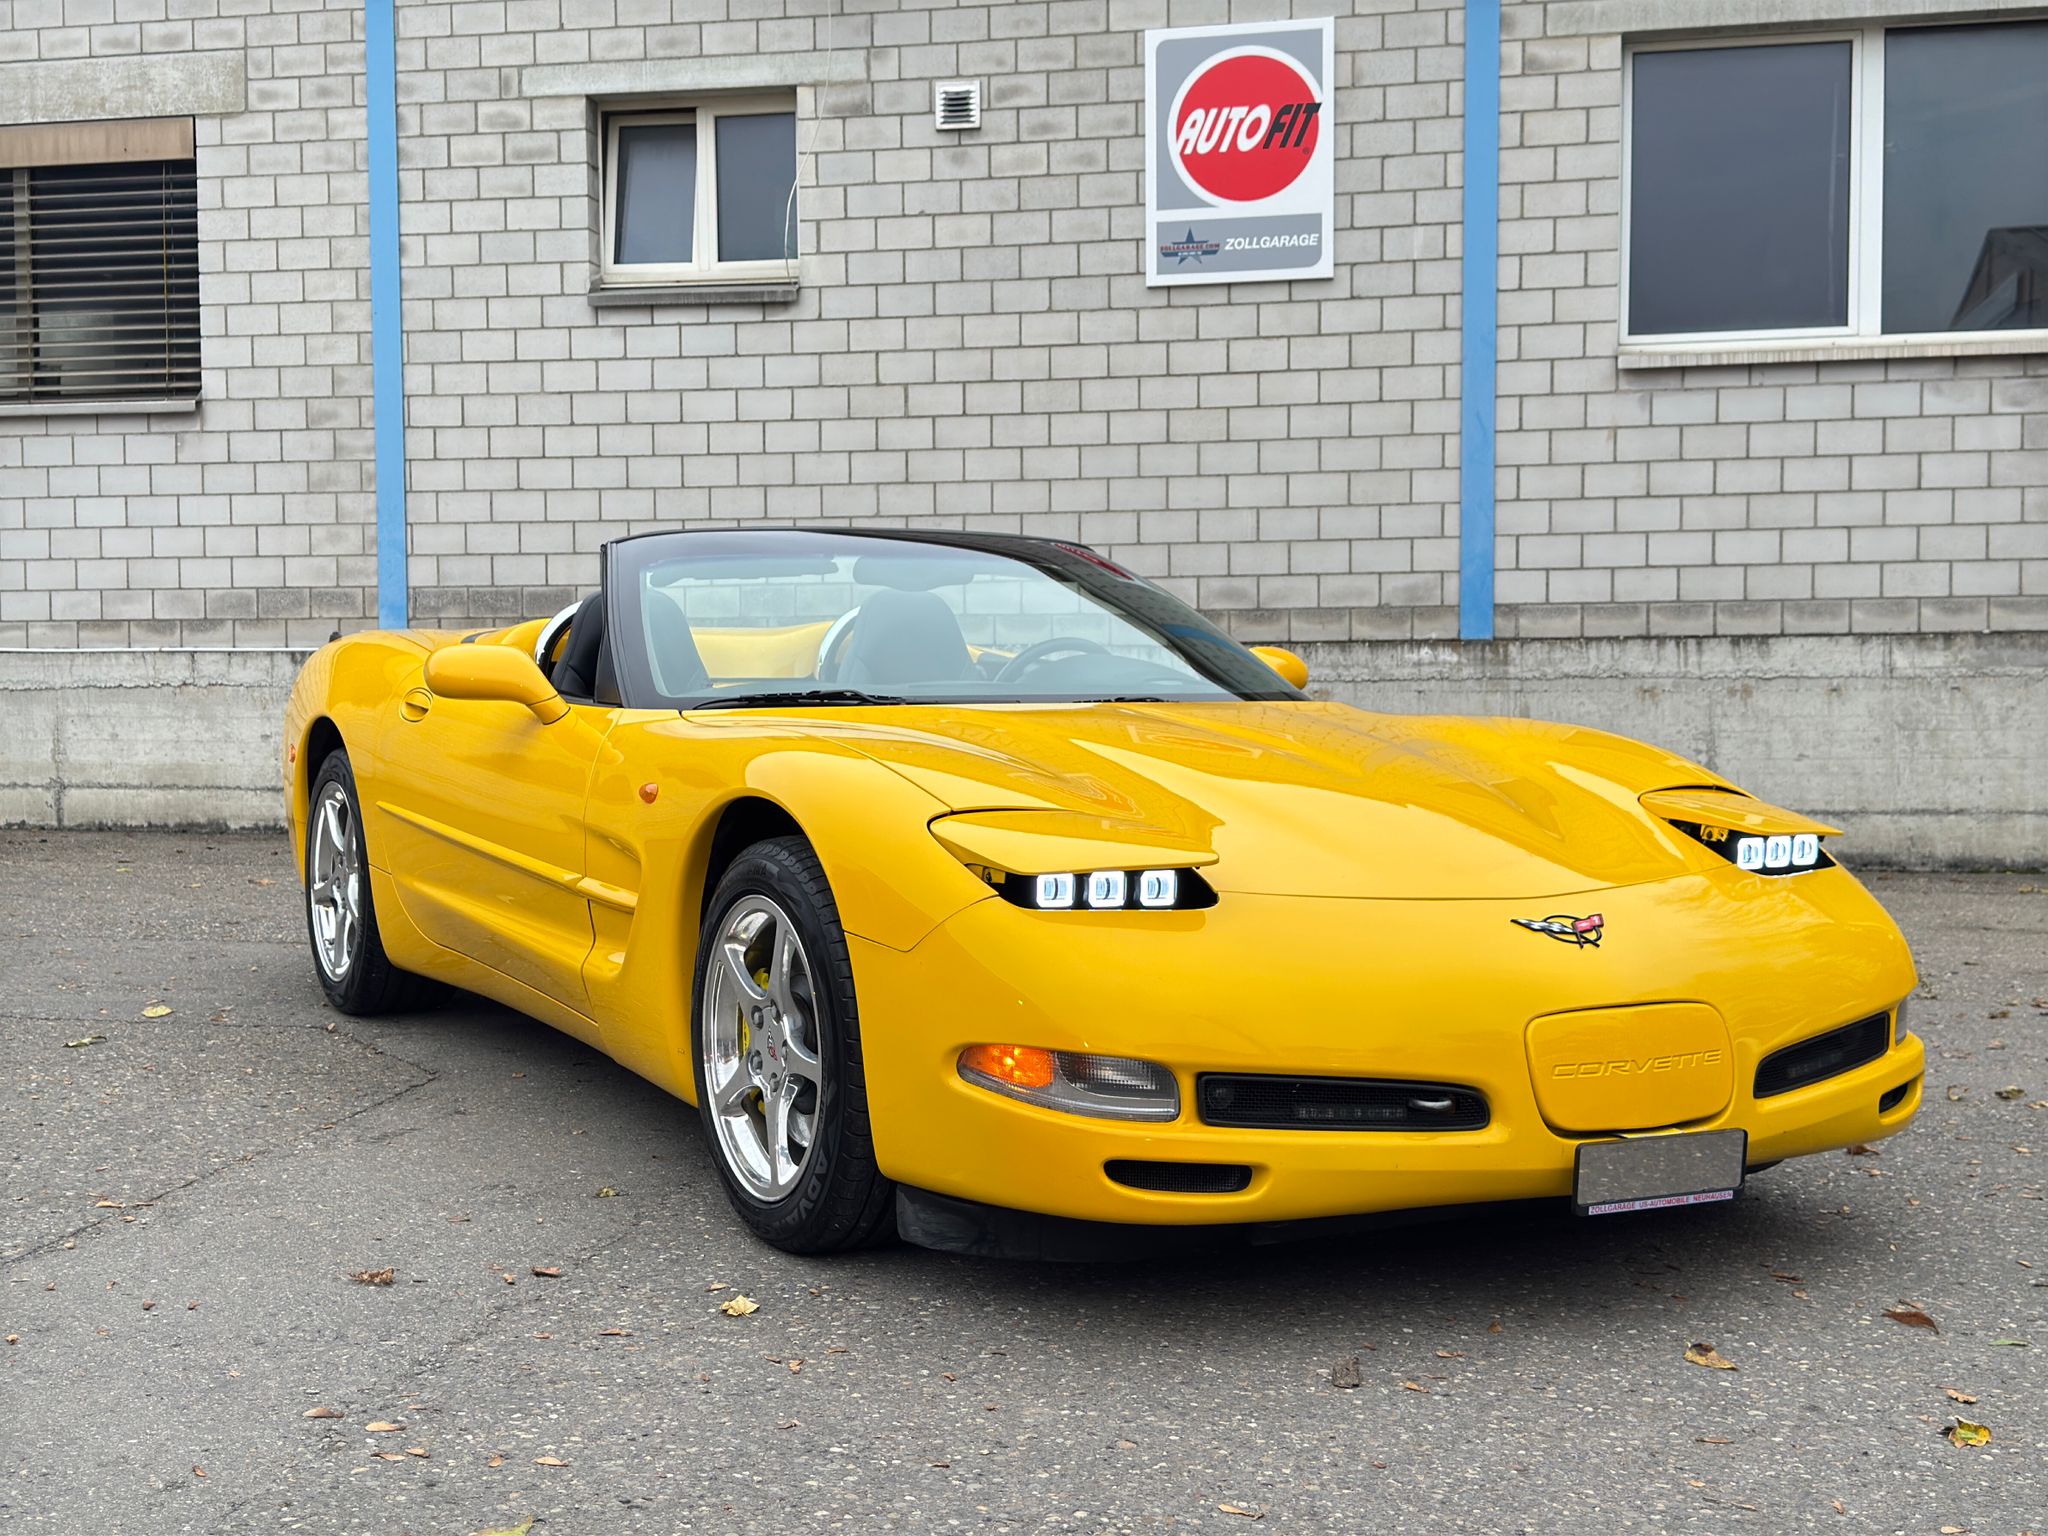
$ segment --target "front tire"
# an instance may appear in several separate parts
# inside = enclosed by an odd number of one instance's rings
[[[430,982],[394,967],[383,949],[375,911],[358,797],[347,752],[336,750],[323,761],[310,790],[304,875],[308,930],[317,975],[332,1006],[349,1015],[373,1015],[416,1006],[425,1000]]]
[[[789,1253],[821,1254],[865,1246],[889,1234],[895,1187],[877,1169],[868,1114],[859,1025],[848,947],[829,885],[812,848],[800,837],[784,837],[752,844],[735,859],[714,890],[700,938],[693,989],[692,1043],[699,1111],[716,1165],[736,1213],[759,1238]]]

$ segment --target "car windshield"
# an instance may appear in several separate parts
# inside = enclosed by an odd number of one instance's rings
[[[608,547],[607,589],[620,683],[628,707],[731,708],[806,705],[1141,700],[1296,699],[1302,696],[1253,656],[1172,595],[1080,546],[959,534],[958,541],[794,530],[689,532],[622,539]]]

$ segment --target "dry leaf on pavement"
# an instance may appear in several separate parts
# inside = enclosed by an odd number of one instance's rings
[[[1232,1503],[1222,1502],[1217,1507],[1221,1512],[1254,1520],[1263,1519],[1263,1511],[1256,1511]]]
[[[619,1192],[614,1187],[606,1186],[598,1189],[595,1194],[594,1198],[616,1198]]]
[[[1988,1427],[1958,1417],[1943,1433],[1955,1445],[1965,1447],[1977,1447],[1988,1445],[1993,1439],[1992,1433]]]
[[[559,1278],[563,1272],[559,1266],[531,1266],[531,1274],[536,1277],[549,1278]]]
[[[2026,1089],[2015,1084],[1996,1090],[1996,1097],[2002,1100],[2011,1101],[2025,1097]]]
[[[1402,1389],[1413,1392],[1426,1394],[1429,1392],[1429,1388],[1413,1380],[1404,1380],[1401,1384]]]
[[[565,1467],[569,1465],[568,1461],[552,1456],[543,1456],[534,1458],[534,1464],[539,1466],[554,1467]]]
[[[306,1419],[338,1419],[344,1416],[341,1410],[326,1406],[321,1406],[304,1411],[301,1416]]]
[[[495,1528],[479,1533],[479,1536],[528,1536],[534,1523],[534,1516],[529,1516],[514,1527]]]
[[[1350,1355],[1338,1361],[1332,1369],[1331,1377],[1333,1387],[1348,1390],[1357,1388],[1363,1383],[1359,1358],[1355,1355]]]
[[[1893,1321],[1907,1326],[1927,1329],[1938,1334],[1940,1330],[1934,1319],[1923,1310],[1915,1306],[1903,1305],[1886,1309],[1883,1315]]]
[[[377,1420],[369,1423],[364,1426],[366,1432],[373,1433],[383,1433],[401,1431],[406,1427],[405,1423],[383,1420]]]
[[[1944,1393],[1948,1398],[1958,1403],[1967,1405],[1976,1403],[1979,1399],[1975,1395],[1963,1392],[1953,1387],[1944,1387]]]
[[[1686,1361],[1700,1367],[1723,1371],[1734,1371],[1738,1369],[1735,1363],[1722,1356],[1712,1344],[1695,1342],[1686,1349],[1684,1356]]]
[[[4,1342],[8,1345],[13,1346],[19,1343],[19,1335],[14,1333],[10,1333],[4,1336]]]
[[[723,1314],[730,1317],[743,1317],[751,1314],[758,1310],[758,1303],[741,1293],[719,1303],[718,1310]]]
[[[141,1010],[141,1017],[148,1019],[157,1019],[169,1016],[173,1013],[173,1009],[167,1005],[160,1002],[153,1002]]]
[[[390,1267],[380,1269],[351,1272],[349,1277],[354,1283],[370,1286],[391,1286],[395,1279],[395,1269]]]

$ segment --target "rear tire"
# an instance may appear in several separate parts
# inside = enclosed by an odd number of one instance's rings
[[[358,797],[347,752],[337,749],[323,761],[310,790],[304,875],[308,932],[317,976],[330,1003],[345,1014],[365,1016],[420,1007],[432,997],[433,983],[393,966],[383,948],[375,911]]]
[[[714,890],[700,937],[692,994],[692,1044],[699,1112],[719,1173],[735,1211],[758,1238],[788,1253],[824,1255],[882,1241],[893,1232],[894,1186],[877,1168],[868,1111],[859,1021],[847,942],[823,868],[806,840],[792,836],[757,842],[739,853]]]

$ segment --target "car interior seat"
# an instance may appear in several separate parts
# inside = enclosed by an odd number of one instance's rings
[[[847,686],[868,687],[965,680],[978,676],[958,622],[950,607],[934,593],[885,589],[866,597],[852,626],[837,676]]]

